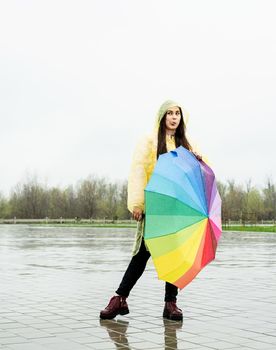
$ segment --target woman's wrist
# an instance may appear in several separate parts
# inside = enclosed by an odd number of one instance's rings
[[[142,209],[138,207],[134,207],[133,210],[133,215],[132,213],[133,218],[137,221],[141,221],[143,217],[143,211]]]

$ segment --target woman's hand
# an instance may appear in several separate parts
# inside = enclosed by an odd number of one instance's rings
[[[143,210],[137,207],[134,207],[133,211],[132,216],[136,221],[141,221],[143,216]]]
[[[202,156],[196,152],[193,152],[192,150],[192,152],[197,159],[197,160],[201,161],[202,160]]]

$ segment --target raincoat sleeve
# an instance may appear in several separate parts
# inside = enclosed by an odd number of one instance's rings
[[[138,207],[144,211],[144,190],[147,184],[148,180],[148,171],[151,159],[151,151],[152,147],[150,137],[144,136],[138,143],[135,149],[132,160],[128,182],[128,201],[127,205],[130,212],[133,212],[134,207]]]

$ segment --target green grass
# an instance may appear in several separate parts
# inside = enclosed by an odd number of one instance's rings
[[[223,224],[223,230],[226,231],[237,231],[254,232],[275,232],[276,234],[276,226],[253,226],[255,225],[249,226],[230,226],[226,225],[225,227]]]

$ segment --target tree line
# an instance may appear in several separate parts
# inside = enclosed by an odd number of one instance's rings
[[[110,219],[114,220],[119,219],[130,219],[130,214],[127,209],[127,182],[111,182],[103,178],[92,175],[80,181],[75,186],[70,185],[65,188],[53,187],[49,187],[39,182],[36,177],[18,184],[11,190],[9,199],[0,194],[0,218],[6,219],[14,217],[24,219],[58,218],[63,217],[61,218]]]
[[[118,182],[114,181],[112,182],[103,177],[99,177],[94,175],[90,175],[85,179],[79,181],[75,186],[71,185],[64,188],[54,187],[50,187],[41,183],[35,178],[28,179],[18,184],[11,190],[10,195],[6,197],[0,194],[0,218],[7,219],[15,217],[25,219],[57,218],[61,217],[64,218],[105,219],[120,220],[130,219],[131,215],[127,209],[127,181]],[[276,188],[271,179],[267,179],[265,185],[260,189],[252,185],[251,179],[243,185],[238,184],[233,180],[229,180],[224,183],[220,181],[217,182],[219,192],[222,199],[222,219],[226,224],[229,220],[233,221],[248,222],[254,223],[263,220],[275,221],[276,215]]]
[[[219,182],[217,183],[219,192],[222,200],[222,220],[225,224],[230,221],[239,221],[242,223],[255,223],[260,222],[263,220],[275,222],[276,216],[276,186],[270,178],[267,178],[265,185],[260,189],[252,185],[252,181],[248,180],[244,185],[237,184],[234,180],[229,180],[225,183]]]

